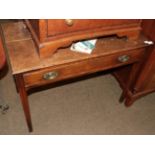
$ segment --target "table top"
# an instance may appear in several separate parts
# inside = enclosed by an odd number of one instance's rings
[[[101,39],[98,39],[96,46],[92,53],[93,54],[85,54],[71,51],[69,47],[68,48],[60,49],[53,55],[47,58],[40,58],[36,48],[33,40],[29,32],[24,23],[20,21],[21,22],[10,23],[6,23],[2,24],[2,28],[4,36],[8,54],[10,61],[13,74],[17,74],[35,70],[42,69],[42,68],[56,66],[75,62],[102,56],[105,56],[110,54],[114,54],[121,51],[131,50],[143,47],[148,45],[143,42],[148,39],[143,36],[141,36],[135,41],[126,39],[126,38],[119,39],[116,37],[105,37]]]

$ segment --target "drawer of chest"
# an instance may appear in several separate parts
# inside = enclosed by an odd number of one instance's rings
[[[59,66],[46,68],[35,71],[29,72],[24,74],[24,79],[26,87],[34,87],[38,85],[42,85],[59,81],[70,78],[92,73],[99,71],[101,71],[112,68],[128,64],[133,63],[138,61],[142,58],[144,49],[137,49],[139,50],[134,50],[121,52],[110,55],[92,58],[75,62],[70,63],[61,65]]]
[[[129,20],[127,19],[122,19],[124,20],[118,19],[55,19],[47,20],[47,30],[48,36],[52,36],[56,35],[69,33],[81,31],[86,31],[99,28],[104,28],[111,27],[109,28],[120,26],[140,25],[140,20],[136,19]]]

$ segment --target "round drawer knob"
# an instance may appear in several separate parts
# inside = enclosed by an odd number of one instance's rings
[[[47,80],[51,80],[56,78],[58,76],[58,72],[52,71],[54,72],[49,72],[44,74],[43,77],[43,79]]]
[[[121,55],[123,56],[119,56],[118,59],[119,62],[127,62],[130,58],[130,56],[126,55]]]
[[[74,23],[72,19],[65,19],[65,21],[68,26],[72,26]]]

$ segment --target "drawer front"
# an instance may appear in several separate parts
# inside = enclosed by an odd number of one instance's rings
[[[50,83],[58,81],[69,78],[81,76],[82,75],[91,73],[104,70],[131,63],[135,62],[141,59],[143,55],[143,49],[137,49],[139,50],[135,50],[124,52],[118,53],[118,54],[101,57],[93,58],[85,60],[72,63],[59,66],[55,67],[47,68],[36,71],[31,72],[27,73],[24,74],[24,79],[26,86],[27,87],[41,85]]]
[[[47,20],[47,30],[48,36],[52,36],[69,33],[88,30],[95,29],[103,27],[107,27],[120,26],[137,25],[139,25],[141,20],[135,19],[130,20],[124,19],[90,19],[72,19],[74,20],[68,19],[50,19],[52,20]]]

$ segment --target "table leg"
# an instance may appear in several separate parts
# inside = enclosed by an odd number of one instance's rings
[[[27,93],[25,87],[23,76],[22,74],[19,74],[15,76],[16,80],[16,85],[18,89],[18,91],[20,95],[21,100],[24,112],[26,120],[28,126],[29,132],[32,132],[33,128],[32,127],[32,123],[31,119],[30,110],[29,106]]]
[[[132,105],[134,101],[134,100],[135,99],[127,98],[125,102],[125,106],[128,107]]]

